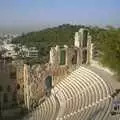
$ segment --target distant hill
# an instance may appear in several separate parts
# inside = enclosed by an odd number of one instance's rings
[[[97,27],[91,27],[93,26],[88,27],[81,25],[73,25],[65,24],[57,27],[45,29],[37,32],[31,32],[27,34],[23,34],[23,35],[12,40],[14,41],[11,41],[15,44],[20,43],[18,44],[25,45],[29,48],[30,47],[37,47],[37,48],[39,51],[39,57],[37,61],[35,58],[34,62],[44,63],[48,62],[49,58],[49,53],[50,47],[57,45],[63,45],[65,44],[69,46],[73,45],[75,32],[77,32],[81,27],[84,28],[88,28],[90,31],[91,36],[92,34],[92,41],[95,45],[98,51],[99,50],[101,54],[99,56],[100,59],[99,60],[105,65],[110,67],[116,71],[120,73],[120,28],[114,28],[110,26],[109,25],[106,29]],[[31,61],[31,58],[30,60],[28,59],[27,61]]]

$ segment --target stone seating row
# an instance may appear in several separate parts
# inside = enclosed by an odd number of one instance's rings
[[[25,116],[24,120],[51,120],[49,119],[54,120],[55,118],[54,117],[56,113],[57,109],[56,111],[57,107],[57,103],[54,96],[52,95],[51,94],[50,98],[46,98],[46,100],[34,110],[26,117]]]
[[[44,103],[39,106],[36,110],[32,112],[32,117],[31,117],[27,120],[92,120],[90,119],[99,120],[107,120],[107,116],[108,117],[111,110],[112,100],[111,95],[113,91],[110,85],[106,82],[100,77],[96,74],[90,70],[87,69],[83,67],[79,67],[78,69],[73,72],[67,77],[59,83],[53,88],[53,92],[54,91],[50,97],[51,98],[47,98]]]
[[[74,72],[59,84],[55,87],[58,87],[60,91],[61,88],[64,92],[63,94],[67,93],[66,94],[65,98],[64,98],[66,102],[64,102],[66,107],[64,108],[66,108],[61,116],[65,116],[61,119],[66,119],[68,115],[68,119],[70,120],[69,116],[73,116],[72,113],[76,113],[81,109],[86,107],[87,109],[87,106],[93,106],[91,105],[97,103],[101,102],[103,104],[101,101],[105,99],[103,98],[107,98],[108,100],[108,104],[104,103],[105,105],[102,106],[106,106],[105,109],[106,111],[108,108],[109,104],[110,96],[109,96],[111,91],[109,91],[109,89],[105,82],[98,76],[96,74],[92,73],[93,74],[89,73],[92,71],[88,70],[87,70],[81,67],[82,68],[80,68]],[[93,113],[88,114],[89,111],[85,111],[87,112],[82,112],[84,113],[83,116],[80,112],[80,117],[79,115],[78,119],[87,119],[87,117],[91,114]],[[96,106],[95,111],[97,111],[97,109],[100,109],[97,104],[97,108]],[[103,109],[101,113],[99,116],[103,115]],[[79,91],[80,93],[75,92],[75,91]],[[90,110],[93,112],[93,109]],[[84,98],[83,99],[83,100],[80,99]],[[82,101],[84,102],[79,102]],[[77,86],[78,84],[78,88]],[[73,89],[74,87],[74,91]],[[77,97],[76,95],[77,93]],[[73,120],[73,118],[71,119]],[[80,96],[81,95],[83,96]]]

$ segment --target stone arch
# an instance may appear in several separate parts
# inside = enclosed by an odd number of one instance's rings
[[[74,53],[72,57],[72,62],[73,66],[75,64],[77,64],[77,50],[74,50]]]
[[[45,87],[46,95],[49,96],[51,92],[52,86],[52,76],[47,76],[47,78],[45,80]]]
[[[51,89],[52,87],[52,76],[47,76],[47,78],[45,80],[45,85],[47,90]]]
[[[83,47],[87,47],[88,35],[88,31],[86,30],[84,30],[83,35]]]
[[[82,53],[82,64],[86,64],[87,62],[87,50],[83,50]]]
[[[61,50],[60,53],[60,65],[65,65],[66,63],[66,51],[65,50]]]

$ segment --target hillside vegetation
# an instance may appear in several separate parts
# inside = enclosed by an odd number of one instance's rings
[[[45,29],[37,32],[33,32],[26,34],[21,34],[23,35],[17,38],[13,39],[12,43],[16,44],[20,43],[19,44],[27,46],[28,48],[31,47],[36,47],[39,51],[39,57],[38,59],[34,59],[34,57],[32,60],[28,58],[27,57],[27,61],[29,61],[31,63],[30,61],[32,61],[33,64],[33,60],[35,62],[45,63],[48,62],[49,58],[49,55],[50,47],[58,45],[62,45],[61,46],[65,44],[70,46],[73,45],[74,41],[74,36],[75,32],[79,30],[81,27],[85,27],[80,25],[79,26],[75,25],[75,26],[67,24],[63,25],[57,27]]]
[[[105,65],[111,68],[120,73],[120,29],[109,28],[108,30],[104,31],[102,31],[97,35],[98,39],[96,42],[97,42],[97,46],[99,46],[100,50],[103,53],[100,56],[100,61]]]
[[[74,40],[74,36],[75,32],[79,30],[81,27],[85,27],[86,26],[78,25],[70,25],[66,24],[68,25],[62,25],[57,27],[51,28],[50,28],[36,32],[32,32],[27,34],[23,34],[23,35],[19,37],[14,39],[12,42],[15,44],[20,43],[18,44],[25,45],[28,47],[28,48],[34,46],[39,50],[39,56],[38,61],[41,63],[47,62],[49,58],[49,51],[51,46],[55,46],[56,44],[60,45],[64,45],[65,44],[70,46],[73,45]],[[113,69],[119,73],[120,73],[120,31],[119,27],[118,29],[110,27],[108,27],[105,29],[97,27],[87,27],[90,31],[91,36],[92,34],[92,41],[97,47],[101,54],[99,55],[99,59],[104,65],[108,66]]]

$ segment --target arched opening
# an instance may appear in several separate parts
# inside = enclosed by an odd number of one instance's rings
[[[49,96],[52,88],[52,78],[53,77],[49,76],[45,79],[45,83],[46,95]]]
[[[60,65],[65,65],[66,61],[66,51],[65,50],[61,50],[60,53]]]
[[[83,47],[87,47],[87,41],[88,31],[86,30],[84,30],[83,35]]]
[[[52,77],[50,76],[48,76],[45,80],[46,89],[51,89],[52,87]]]
[[[76,51],[75,49],[74,54],[72,58],[72,64],[74,64],[72,65],[77,64],[77,49]]]
[[[87,62],[87,50],[84,50],[82,53],[83,58],[82,63],[82,64],[86,64]]]

